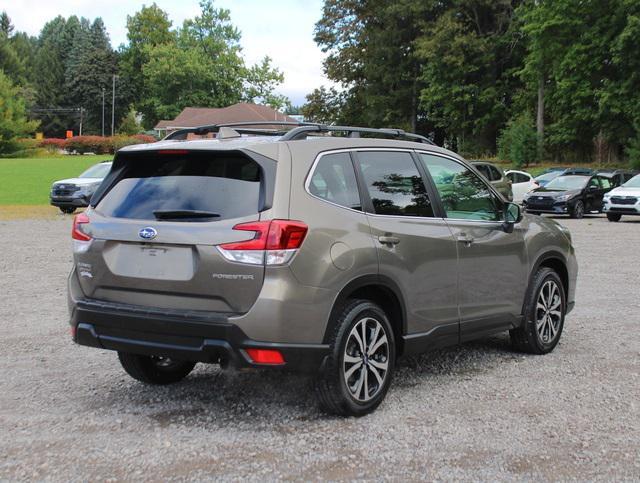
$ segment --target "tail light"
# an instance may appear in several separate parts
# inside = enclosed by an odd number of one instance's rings
[[[306,235],[308,229],[307,225],[299,221],[281,220],[272,220],[270,221],[261,221],[238,224],[232,229],[242,231],[251,231],[255,233],[254,237],[248,240],[222,244],[217,247],[220,253],[227,259],[235,262],[259,265],[282,265],[288,263],[300,247]]]
[[[87,251],[92,241],[92,237],[83,231],[83,225],[86,225],[90,223],[89,217],[84,213],[80,213],[74,217],[71,235],[72,236],[73,248],[74,253],[83,253]]]

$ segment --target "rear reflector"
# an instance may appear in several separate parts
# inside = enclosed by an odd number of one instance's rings
[[[285,362],[284,358],[280,351],[276,350],[268,349],[246,349],[246,351],[249,356],[254,363],[263,364],[271,364],[273,365],[284,364]]]
[[[221,254],[230,261],[252,264],[281,265],[289,262],[302,244],[308,230],[307,225],[299,221],[281,220],[272,220],[270,221],[260,221],[238,224],[232,229],[242,231],[253,231],[255,235],[252,239],[236,242],[222,244],[217,247]]]

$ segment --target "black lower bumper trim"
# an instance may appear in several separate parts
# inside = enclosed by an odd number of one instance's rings
[[[168,311],[163,314],[156,310],[126,310],[119,304],[93,301],[80,302],[74,308],[71,323],[75,330],[74,341],[81,345],[136,354],[168,357],[178,360],[187,360],[197,362],[229,364],[239,368],[252,367],[260,368],[274,367],[300,371],[316,371],[329,351],[328,344],[292,344],[256,341],[248,338],[239,327],[229,322],[223,314],[213,314],[199,317],[194,314],[189,318],[189,311],[180,316],[174,311]],[[245,350],[251,348],[274,349],[280,351],[286,363],[277,366],[253,363]]]

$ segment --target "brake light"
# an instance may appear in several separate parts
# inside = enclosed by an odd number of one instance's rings
[[[252,264],[281,265],[289,262],[302,244],[308,230],[307,225],[299,221],[281,220],[272,220],[270,221],[261,221],[238,224],[232,229],[243,231],[251,231],[255,233],[253,238],[248,240],[222,244],[217,247],[221,254],[230,261]]]
[[[280,351],[271,349],[246,349],[246,351],[252,361],[252,362],[262,364],[269,364],[273,365],[284,364],[285,362],[284,358]]]
[[[164,155],[184,155],[189,153],[189,151],[188,150],[178,149],[166,149],[164,150],[159,150],[158,149],[157,154]]]
[[[92,241],[92,237],[83,231],[82,226],[90,223],[89,217],[84,213],[80,213],[74,217],[73,222],[71,236],[72,236],[73,248],[74,253],[83,253],[87,251]]]

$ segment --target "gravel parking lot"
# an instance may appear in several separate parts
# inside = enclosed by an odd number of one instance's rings
[[[640,221],[627,218],[617,224],[595,215],[582,220],[558,220],[571,228],[580,264],[577,306],[567,319],[562,340],[554,352],[546,356],[525,356],[511,351],[505,335],[403,361],[384,404],[373,414],[359,419],[330,418],[318,411],[309,378],[271,373],[233,373],[202,365],[186,380],[171,387],[149,388],[127,377],[119,365],[115,353],[74,346],[70,340],[67,320],[65,279],[70,267],[70,219],[0,221],[0,370],[0,480],[130,480],[243,479],[536,480],[640,480]]]

